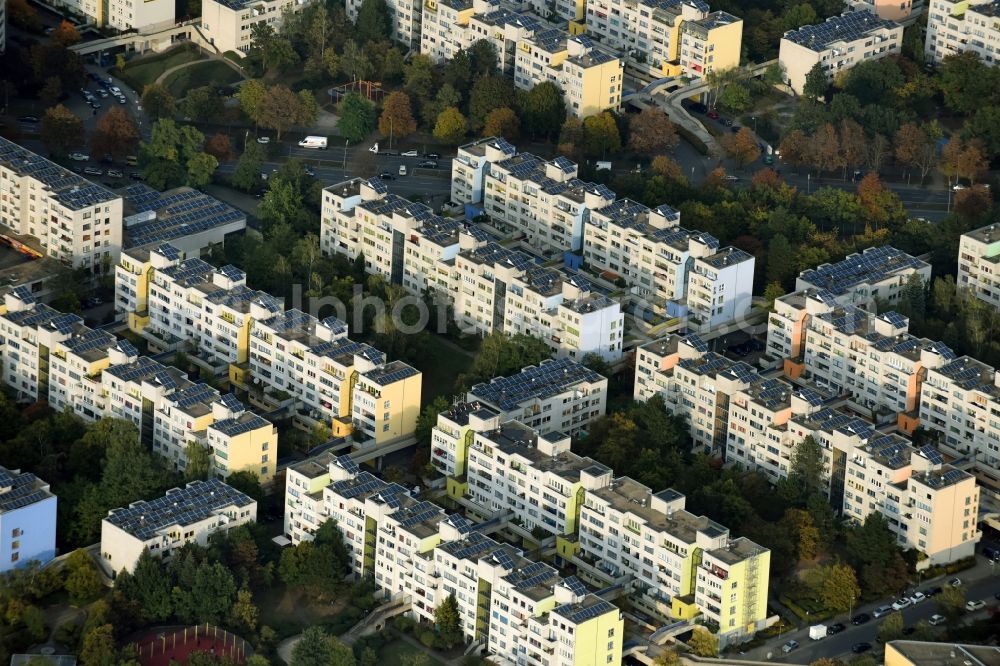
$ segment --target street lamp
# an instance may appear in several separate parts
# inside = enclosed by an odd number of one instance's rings
[[[752,119],[754,123],[754,132],[756,135],[757,131],[757,120],[756,116],[752,116]]]

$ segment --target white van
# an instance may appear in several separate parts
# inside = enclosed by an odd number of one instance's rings
[[[298,146],[303,148],[320,149],[325,150],[328,146],[328,141],[327,137],[321,136],[308,136],[298,142]]]

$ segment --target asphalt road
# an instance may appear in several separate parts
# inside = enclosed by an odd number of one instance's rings
[[[852,646],[863,641],[872,644],[874,653],[880,651],[881,645],[875,641],[878,627],[885,618],[873,619],[863,625],[855,626],[850,623],[851,616],[860,613],[871,613],[876,606],[892,604],[892,598],[862,605],[853,610],[851,614],[843,614],[823,622],[827,625],[840,622],[846,625],[846,630],[838,634],[816,641],[809,640],[808,627],[788,632],[773,639],[764,645],[736,656],[742,659],[769,660],[799,664],[810,663],[822,657],[848,659],[855,656],[852,652]],[[997,603],[994,595],[1000,591],[1000,564],[994,576],[984,557],[979,556],[976,567],[961,573],[928,581],[908,591],[923,590],[936,586],[945,586],[951,578],[959,577],[963,582],[962,588],[968,601],[980,599],[987,602],[987,608],[966,617],[984,617]],[[903,610],[904,626],[911,627],[921,620],[927,620],[938,611],[935,600],[931,598]],[[781,646],[790,640],[796,640],[801,646],[789,654],[782,653]]]

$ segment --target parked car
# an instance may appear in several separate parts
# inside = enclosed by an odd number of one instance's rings
[[[92,81],[96,82],[100,82],[101,81],[101,77],[96,74],[92,72],[87,72],[86,76]]]
[[[123,105],[127,104],[127,100],[125,96],[123,95],[118,97],[118,100],[119,104]]]
[[[858,626],[866,623],[871,620],[871,616],[866,613],[861,613],[854,616],[851,621],[854,626]]]
[[[908,597],[904,597],[897,600],[892,603],[892,609],[899,611],[909,607],[911,605],[911,601]]]
[[[426,153],[424,154],[424,158],[431,159],[435,160],[440,159],[441,155],[435,152],[429,152],[431,153]]]
[[[259,144],[264,145],[266,145],[270,143],[270,137],[268,136],[259,136],[256,140]]]
[[[855,643],[852,647],[852,652],[856,654],[861,654],[865,652],[870,651],[872,647],[871,643],[865,642]]]
[[[707,113],[708,109],[706,105],[702,103],[698,102],[690,103],[690,108],[693,112],[701,114]]]
[[[406,176],[407,174],[407,169],[406,165],[400,165],[398,171],[398,175],[401,176]]]
[[[96,110],[101,108],[101,104],[95,100],[93,99],[88,101],[88,105],[93,109]]]
[[[707,113],[707,115],[710,119],[714,120],[718,120],[719,116],[718,112],[713,109]]]
[[[924,592],[925,597],[930,598],[936,595],[941,593],[942,587],[937,586],[926,589]]]
[[[983,548],[983,556],[989,560],[995,561],[1000,559],[1000,549],[994,547],[988,546]]]
[[[980,610],[986,606],[986,602],[982,600],[971,600],[966,602],[966,611],[970,612],[974,612]]]
[[[734,175],[728,174],[723,177],[724,181],[734,182],[739,180],[739,177],[738,177]]]
[[[961,587],[962,583],[961,579],[956,577],[949,581],[949,585],[952,587]]]
[[[121,178],[125,176],[122,171],[118,169],[107,169],[107,176],[115,178]]]
[[[416,165],[420,168],[436,169],[438,166],[438,162],[431,160],[424,160],[420,162]]]
[[[892,613],[894,609],[891,606],[883,605],[875,608],[872,613],[872,616],[876,619],[883,617]]]
[[[18,118],[18,121],[24,123],[29,123],[34,124],[39,123],[38,117],[29,115],[27,116],[22,116]]]
[[[138,172],[134,172],[129,175],[129,176],[132,180],[139,181],[145,180],[142,174]]]
[[[116,96],[123,95],[122,91],[119,87],[115,86],[111,86],[110,88],[110,92],[116,95]]]
[[[911,603],[916,604],[923,602],[927,597],[922,592],[916,591],[910,597]]]
[[[933,626],[937,626],[944,623],[946,619],[943,615],[937,614],[933,614],[929,619],[929,624]]]
[[[827,629],[827,635],[829,636],[837,634],[842,632],[846,630],[846,626],[842,623],[836,623],[828,626]]]
[[[783,645],[782,648],[783,653],[789,653],[798,648],[800,644],[794,640],[790,640]]]
[[[89,161],[90,158],[89,155],[77,152],[69,153],[69,159],[76,161]]]
[[[97,91],[97,95],[101,97],[101,98],[105,98],[109,97],[109,95],[108,91],[102,88],[101,88]]]
[[[395,180],[395,176],[388,171],[384,171],[378,175],[383,180]]]
[[[100,176],[104,174],[103,170],[97,167],[88,166],[84,168],[84,173],[89,175]]]
[[[403,153],[402,151],[401,156],[406,157],[418,157],[419,155],[418,151],[414,150],[409,150],[404,152]]]

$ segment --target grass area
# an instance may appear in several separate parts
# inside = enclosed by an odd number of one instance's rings
[[[472,363],[472,357],[455,349],[437,335],[429,334],[426,354],[418,361],[413,364],[423,373],[422,388],[422,400],[425,405],[439,395],[449,395],[453,393],[456,379],[459,375],[468,371]]]
[[[379,666],[405,666],[415,656],[421,654],[426,654],[417,648],[402,640],[397,640],[386,645],[379,650]],[[445,666],[438,660],[428,655],[428,666]]]
[[[243,78],[226,63],[216,60],[202,62],[181,69],[167,76],[164,83],[171,94],[178,99],[182,98],[188,90],[205,86],[219,87],[232,85]]]
[[[124,70],[119,73],[119,77],[140,94],[145,85],[153,83],[162,73],[175,66],[200,60],[204,58],[200,50],[186,43],[162,53],[141,58],[128,62]]]

